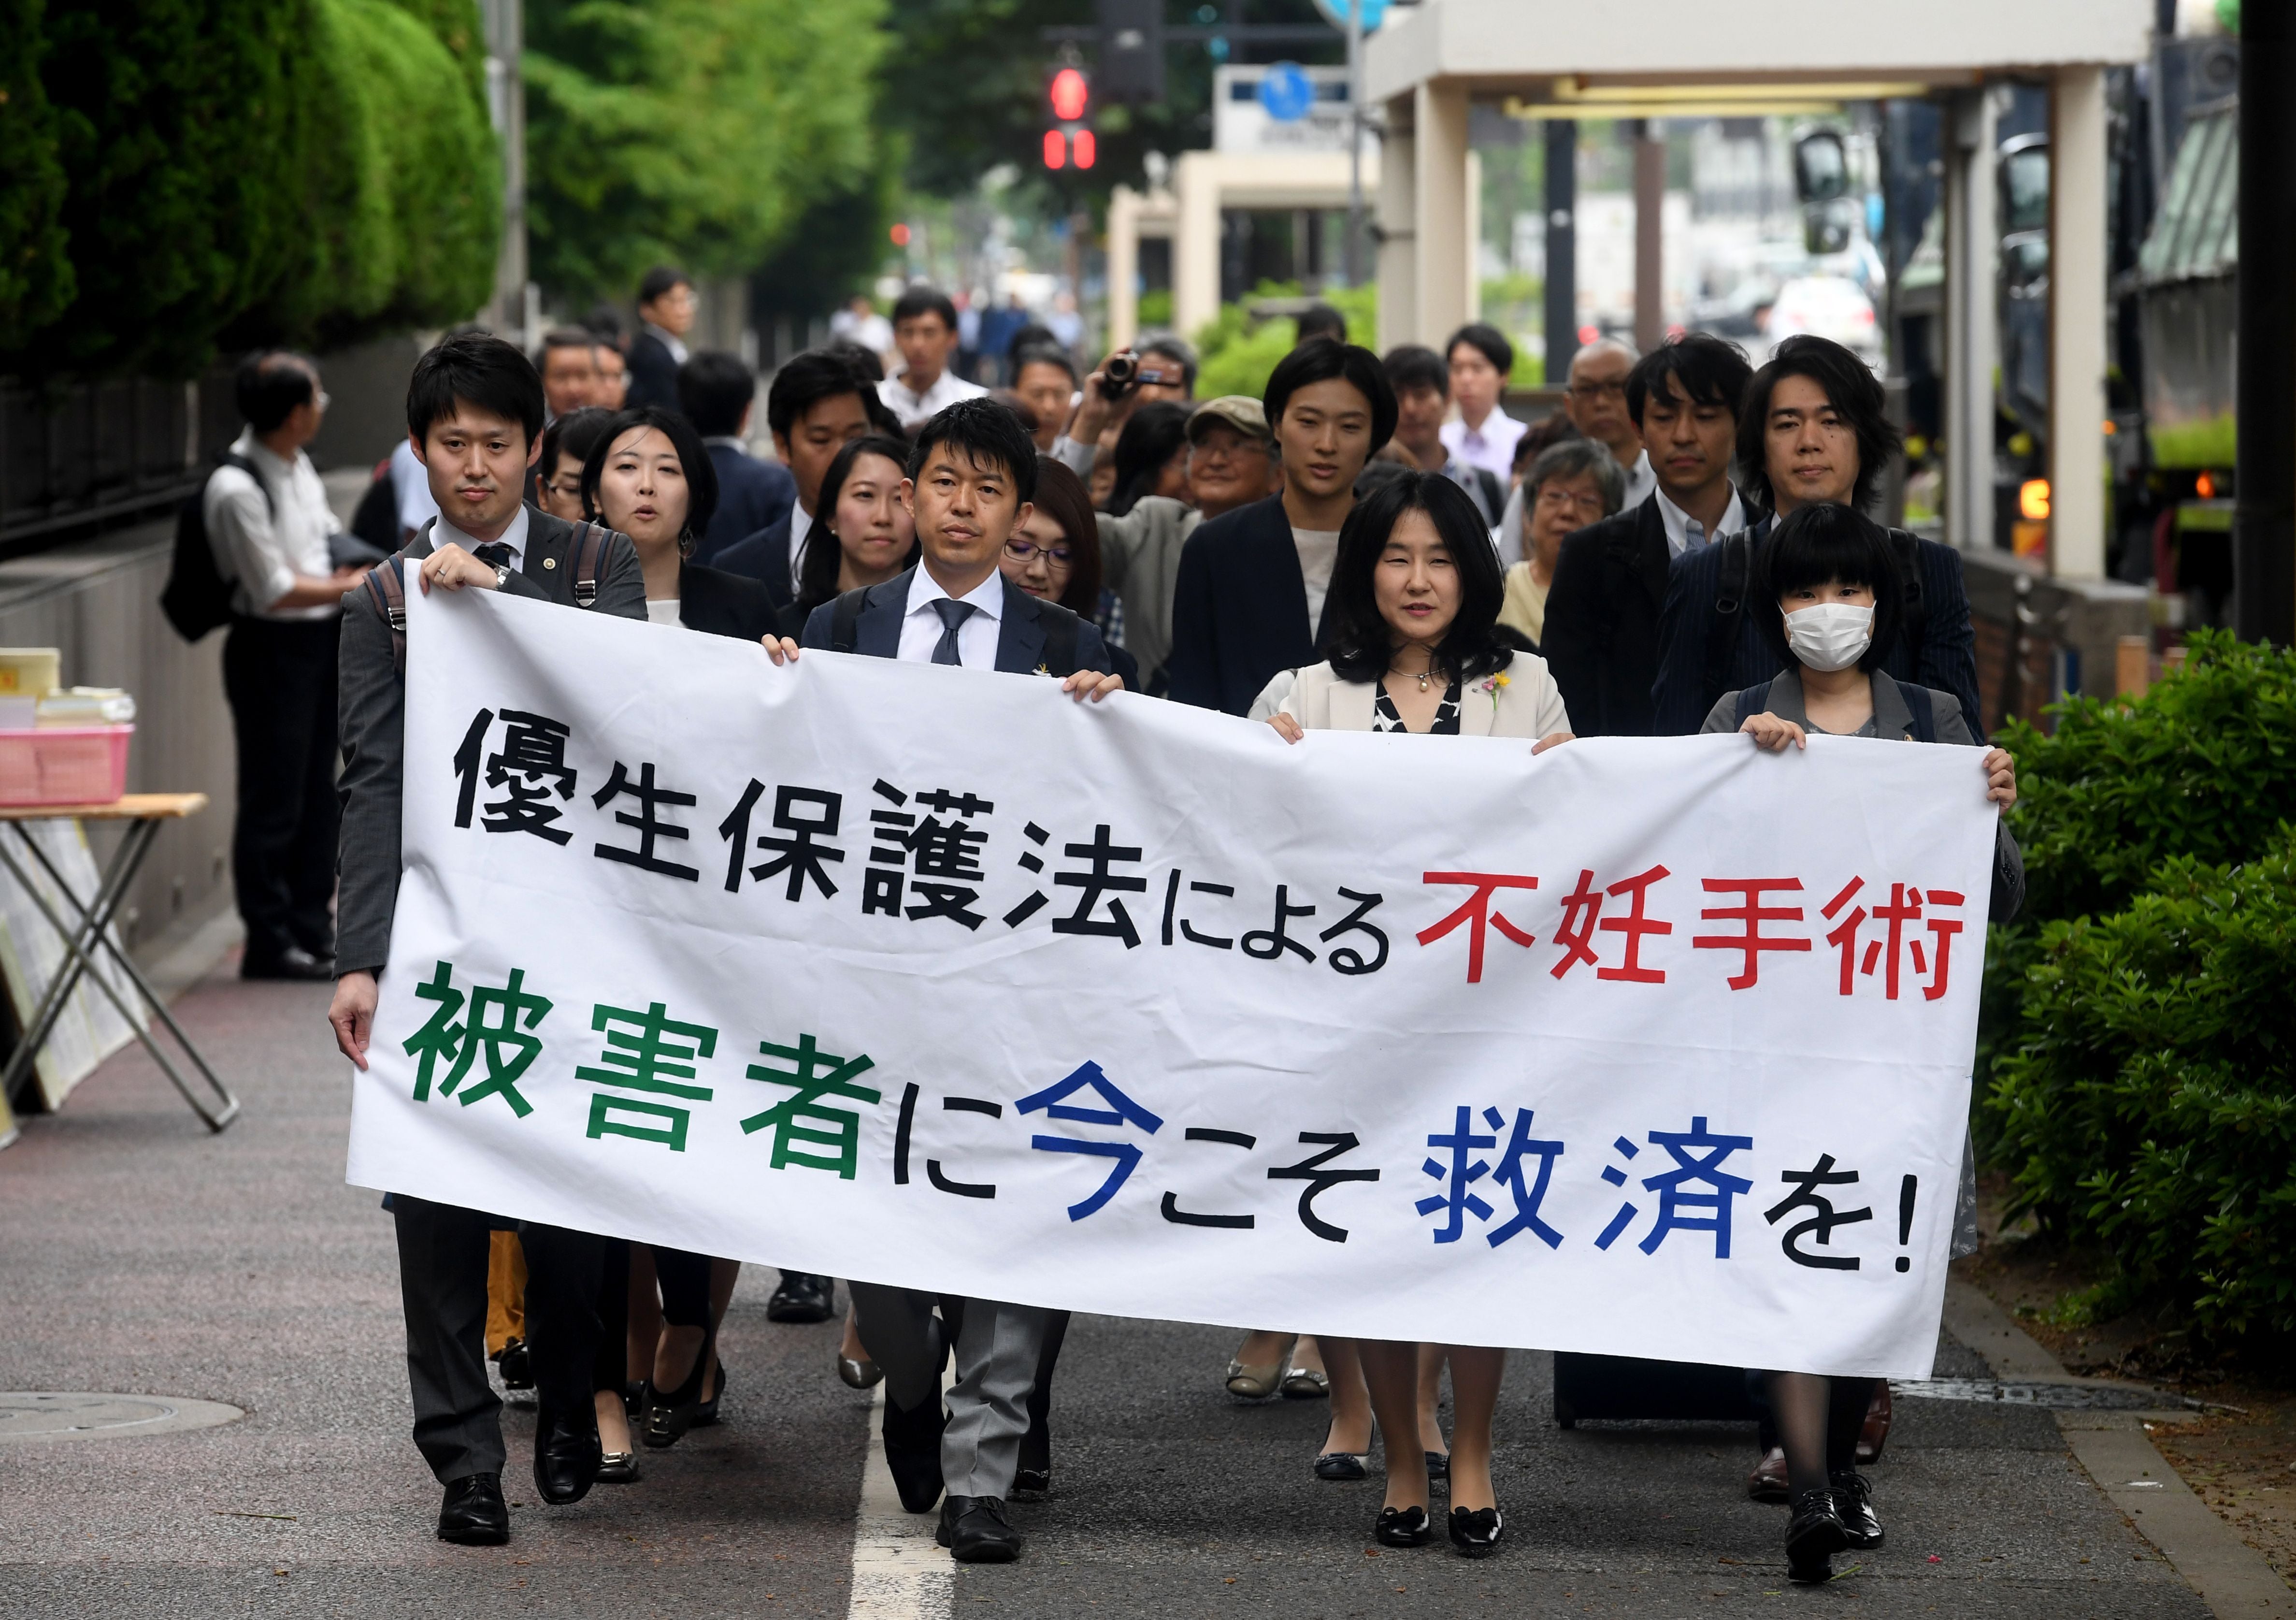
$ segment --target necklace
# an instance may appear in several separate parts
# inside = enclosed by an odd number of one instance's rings
[[[1405,670],[1390,665],[1388,672],[1409,678],[1415,678],[1419,691],[1423,694],[1429,690],[1432,669],[1431,662],[1427,667],[1416,671]]]

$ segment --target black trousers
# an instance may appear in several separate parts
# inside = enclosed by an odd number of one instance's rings
[[[252,962],[275,958],[292,945],[323,957],[333,954],[332,913],[339,813],[334,776],[338,734],[337,663],[339,620],[287,623],[242,617],[234,619],[225,646],[222,665],[236,741],[238,810],[232,844],[235,898],[247,930],[246,957]]]
[[[500,1404],[488,1380],[485,1345],[489,1238],[497,1218],[397,1193],[391,1199],[399,1253],[415,1443],[441,1484],[472,1474],[503,1471],[506,1455],[499,1421]],[[578,1426],[592,1411],[593,1369],[599,1334],[603,1238],[524,1222],[519,1228],[528,1270],[526,1322],[538,1400],[545,1409],[574,1414]]]

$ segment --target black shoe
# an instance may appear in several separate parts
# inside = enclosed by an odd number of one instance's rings
[[[1424,1455],[1426,1472],[1431,1484],[1447,1484],[1449,1477],[1449,1458],[1447,1453],[1427,1451]]]
[[[1831,1556],[1851,1546],[1849,1536],[1835,1509],[1831,1490],[1811,1489],[1796,1493],[1792,1501],[1792,1513],[1786,1537],[1790,1580],[1799,1583],[1823,1583],[1832,1578]]]
[[[769,1299],[767,1311],[768,1320],[776,1323],[811,1324],[827,1321],[833,1313],[834,1282],[832,1278],[783,1271],[781,1283]]]
[[[976,1497],[950,1494],[944,1502],[936,1541],[949,1549],[955,1561],[972,1563],[1007,1563],[1018,1558],[1021,1540],[1008,1524],[1004,1501],[994,1497]]]
[[[1045,1402],[1046,1411],[1036,1410],[1037,1403],[1032,1396],[1029,1427],[1021,1443],[1012,1490],[1013,1500],[1042,1501],[1049,1493],[1051,1476],[1051,1443],[1048,1418],[1049,1398]]]
[[[447,1483],[438,1525],[438,1539],[469,1546],[491,1546],[505,1544],[509,1538],[508,1515],[497,1473],[487,1472],[463,1476]]]
[[[593,1409],[584,1409],[578,1414],[562,1414],[546,1406],[538,1410],[534,1459],[534,1479],[543,1500],[555,1505],[571,1504],[586,1495],[596,1477],[602,1460],[602,1450]]]
[[[513,1336],[506,1342],[502,1351],[496,1359],[505,1389],[509,1391],[531,1391],[534,1387],[530,1350],[524,1340]]]
[[[716,1358],[713,1352],[715,1365],[713,1392],[708,1400],[698,1403],[693,1420],[693,1427],[715,1426],[719,1420],[719,1404],[725,1392],[726,1374],[722,1359]]]
[[[1013,1499],[1016,1501],[1042,1501],[1047,1497],[1050,1490],[1051,1472],[1050,1468],[1016,1468],[1013,1487]]]
[[[1882,1547],[1884,1537],[1882,1527],[1871,1504],[1872,1486],[1866,1477],[1851,1469],[1829,1476],[1833,1508],[1843,1526],[1850,1548],[1869,1551]]]
[[[1472,1510],[1455,1507],[1450,1511],[1447,1523],[1448,1540],[1464,1556],[1474,1559],[1488,1557],[1496,1550],[1504,1532],[1500,1512],[1495,1508]]]
[[[1374,1528],[1374,1538],[1383,1545],[1397,1547],[1415,1547],[1426,1545],[1433,1540],[1435,1533],[1431,1519],[1425,1507],[1398,1509],[1383,1507],[1379,1513]]]
[[[651,1449],[665,1449],[676,1443],[693,1426],[701,1405],[701,1392],[706,1370],[715,1358],[714,1332],[705,1336],[686,1380],[676,1391],[663,1392],[648,1382],[643,1441]]]
[[[913,1411],[904,1410],[889,1398],[885,1403],[882,1437],[887,1463],[904,1508],[914,1514],[931,1511],[944,1488],[939,1446],[947,1419],[938,1394]]]
[[[637,1483],[641,1476],[641,1469],[635,1451],[603,1452],[600,1466],[596,1476],[596,1483],[619,1484]]]
[[[1332,1452],[1321,1454],[1315,1460],[1314,1469],[1316,1477],[1328,1481],[1358,1481],[1365,1478],[1365,1454]]]
[[[276,953],[250,954],[243,958],[241,976],[245,980],[316,982],[331,981],[336,976],[333,958],[318,956],[291,944]]]

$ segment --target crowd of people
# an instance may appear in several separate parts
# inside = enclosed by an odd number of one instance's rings
[[[1644,355],[1611,339],[1573,357],[1560,412],[1528,424],[1501,408],[1513,349],[1488,325],[1379,356],[1330,332],[1302,338],[1255,397],[1194,398],[1195,357],[1169,337],[1128,348],[1083,375],[1050,332],[1014,330],[994,394],[954,374],[958,312],[928,287],[906,292],[886,323],[898,365],[849,335],[781,365],[765,391],[770,460],[749,451],[755,381],[736,356],[687,351],[692,284],[664,269],[640,288],[641,331],[627,350],[596,327],[553,329],[533,356],[479,333],[444,339],[414,368],[402,456],[419,474],[419,501],[390,473],[391,555],[371,568],[336,559],[340,536],[303,452],[327,403],[312,361],[280,351],[250,357],[239,374],[247,432],[205,498],[218,563],[240,595],[226,662],[241,744],[241,826],[234,854],[252,974],[335,979],[330,1020],[343,1052],[364,1068],[398,877],[405,591],[486,589],[761,645],[775,664],[820,650],[1053,676],[1080,703],[1124,690],[1265,721],[1295,744],[1316,728],[1525,737],[1541,751],[1590,736],[1740,732],[1765,750],[1802,745],[1810,733],[1980,745],[1972,633],[1957,554],[1866,516],[1895,440],[1874,377],[1850,350],[1814,336],[1789,339],[1759,371],[1724,340],[1692,333]],[[394,1195],[418,1447],[446,1490],[438,1534],[472,1544],[505,1539],[504,1451],[488,1364],[538,1400],[534,1476],[547,1502],[640,1479],[642,1457],[716,1419],[728,1377],[717,1337],[740,1268],[732,1261],[521,1223]],[[900,1497],[961,1560],[1018,1556],[1008,1501],[1050,1487],[1049,1409],[1065,1313],[853,1281],[835,1369],[855,1388],[886,1385],[882,1443]],[[1309,1337],[1255,1328],[1211,1380],[1237,1400],[1326,1400],[1330,1421],[1309,1466],[1321,1479],[1363,1479],[1384,1435],[1383,1544],[1414,1547],[1439,1534],[1431,1493],[1448,1491],[1447,1539],[1465,1556],[1488,1556],[1505,1538],[1490,1468],[1503,1350]],[[1750,1493],[1790,1505],[1785,1546],[1794,1579],[1824,1579],[1833,1553],[1882,1541],[1860,1457],[1878,1450],[1887,1391],[1874,1381],[1758,1369],[1748,1386],[1767,1413]],[[767,1308],[775,1321],[829,1320],[835,1281],[784,1271]],[[2014,912],[2022,866],[2005,828],[1998,838],[1992,915]],[[1993,802],[2014,802],[2009,757],[1986,749],[1972,763]]]

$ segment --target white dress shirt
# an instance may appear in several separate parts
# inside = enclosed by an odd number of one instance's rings
[[[522,503],[504,531],[494,541],[483,542],[472,538],[452,524],[441,515],[436,522],[431,537],[431,546],[434,552],[448,544],[458,544],[474,555],[481,543],[506,547],[510,554],[510,565],[515,572],[523,572],[523,555],[529,532],[529,510]]]
[[[1527,429],[1527,424],[1506,415],[1496,406],[1479,426],[1471,429],[1462,418],[1446,422],[1440,429],[1440,440],[1456,459],[1491,472],[1504,482],[1511,477],[1514,448]]]
[[[440,514],[429,489],[427,469],[416,456],[411,441],[402,437],[392,451],[390,472],[399,527],[403,534],[409,535],[419,532],[425,524]]]
[[[1746,514],[1734,484],[1729,501],[1718,528],[1710,531],[1673,502],[1661,488],[1655,490],[1659,512],[1663,522],[1670,556],[1679,557],[1688,551],[1701,548],[1719,536],[1735,532],[1746,527]]]
[[[1627,489],[1621,510],[1630,510],[1637,506],[1653,492],[1658,486],[1646,449],[1638,453],[1636,462],[1627,471]]]
[[[801,593],[801,578],[808,539],[815,521],[801,502],[793,502],[790,516],[790,572],[792,600]]]
[[[994,670],[1004,599],[1004,580],[1000,571],[992,570],[988,578],[961,599],[975,608],[958,629],[958,651],[961,666]],[[901,662],[930,662],[946,628],[932,603],[947,598],[948,594],[921,563],[913,575],[906,614],[902,622],[898,655]]]
[[[956,376],[954,372],[945,369],[931,385],[921,394],[911,388],[901,375],[887,375],[879,385],[880,399],[904,425],[930,418],[946,407],[963,399],[983,397],[990,391]]]
[[[325,577],[334,572],[328,540],[340,527],[327,500],[325,489],[308,456],[298,450],[291,461],[277,456],[248,427],[234,440],[231,450],[251,462],[263,486],[236,467],[218,467],[209,479],[202,496],[202,514],[219,573],[233,581],[232,607],[240,614],[280,622],[319,621],[335,617],[340,611],[336,602],[304,607],[273,607],[300,576]]]

